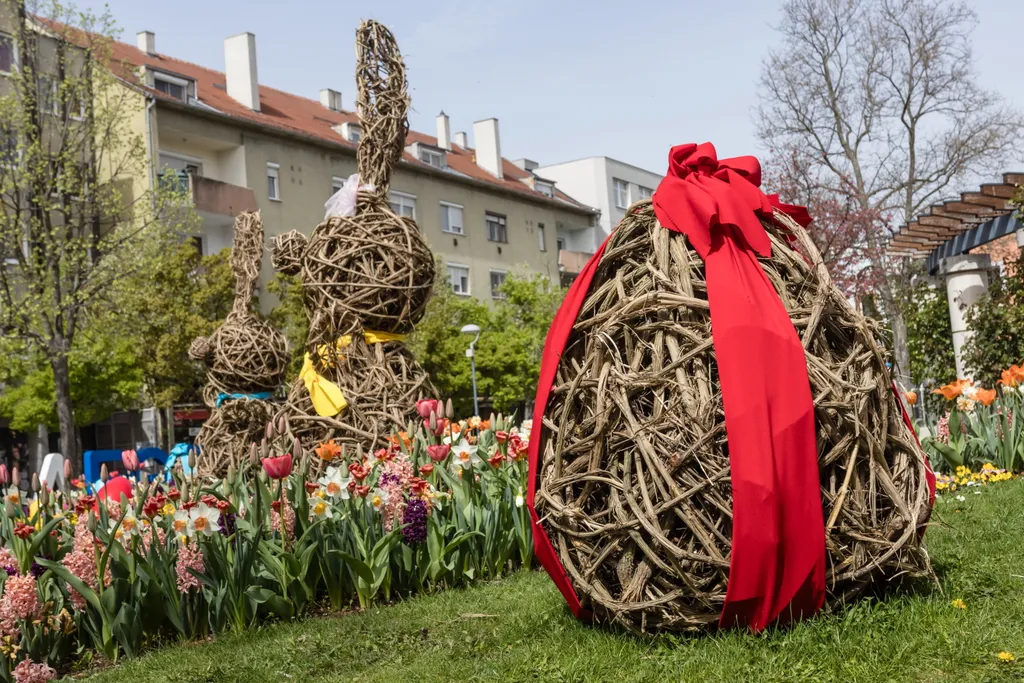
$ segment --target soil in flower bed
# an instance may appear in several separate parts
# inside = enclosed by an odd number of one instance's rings
[[[737,632],[642,639],[576,623],[548,578],[540,572],[525,572],[465,590],[443,592],[353,614],[275,625],[197,645],[169,647],[90,676],[91,683],[148,681],[153,683],[291,681],[432,681],[729,681],[1012,681],[1024,678],[1024,480],[986,485],[963,496],[947,495],[939,499],[926,541],[942,588],[924,581],[787,630],[770,630],[757,637]],[[1000,661],[1000,652],[1015,655],[1015,661]]]

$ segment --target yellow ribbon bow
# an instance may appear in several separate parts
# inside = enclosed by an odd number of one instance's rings
[[[326,417],[332,417],[337,415],[347,407],[348,403],[341,389],[333,382],[316,372],[309,352],[304,355],[304,361],[299,377],[303,380],[312,401],[314,408],[318,415]],[[404,341],[406,335],[386,332],[364,331],[364,339],[367,344],[383,343],[389,341]],[[343,335],[336,343],[337,352],[341,351],[351,344],[351,335]],[[318,356],[326,356],[329,350],[327,345],[321,345],[317,347]]]

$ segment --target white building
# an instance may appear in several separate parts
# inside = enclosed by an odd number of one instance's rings
[[[604,156],[597,156],[530,169],[538,177],[556,182],[558,188],[580,202],[599,209],[601,213],[599,225],[582,229],[558,231],[559,248],[569,252],[593,253],[621,220],[630,204],[641,199],[649,198],[663,178],[663,174],[653,172]]]

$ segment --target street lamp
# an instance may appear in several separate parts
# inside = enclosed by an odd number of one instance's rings
[[[461,333],[469,335],[474,335],[474,337],[465,353],[471,362],[471,370],[474,410],[474,416],[479,416],[479,408],[477,392],[477,387],[475,371],[475,359],[474,348],[480,336],[481,329],[478,325],[472,324],[467,324],[461,328]]]

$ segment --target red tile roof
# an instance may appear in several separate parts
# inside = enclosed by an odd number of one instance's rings
[[[112,49],[114,61],[122,66],[120,75],[138,85],[137,67],[144,66],[194,81],[199,101],[225,115],[255,124],[355,149],[355,145],[346,140],[331,127],[346,122],[359,123],[357,113],[332,111],[317,101],[265,86],[259,85],[260,112],[254,111],[236,101],[226,93],[226,74],[161,54],[148,54],[131,45],[115,41]],[[520,180],[532,175],[503,158],[503,178],[499,179],[476,165],[473,150],[453,144],[446,156],[447,167],[458,174],[543,201],[555,201],[563,207],[591,213],[596,211],[556,190],[557,201],[535,190]],[[410,130],[406,144],[419,143],[437,146],[437,138]],[[432,167],[406,152],[402,160],[411,165],[428,170]],[[164,101],[179,103],[176,99],[150,88],[144,88],[151,94]]]

